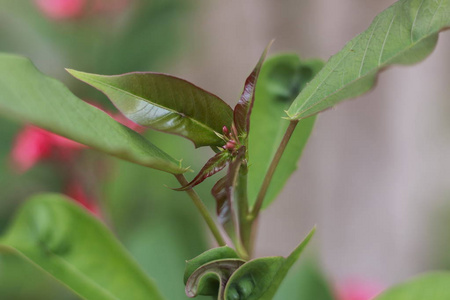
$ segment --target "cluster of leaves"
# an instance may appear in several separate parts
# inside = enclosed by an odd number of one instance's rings
[[[188,170],[181,163],[137,133],[122,125],[100,110],[81,101],[59,82],[43,75],[25,58],[0,53],[0,111],[7,117],[24,120],[98,150],[131,162],[173,174],[184,185],[177,190],[187,191],[198,206],[198,198],[191,188],[228,166],[227,174],[216,183],[212,190],[217,206],[218,219],[236,248],[220,247],[204,253],[188,262],[185,275],[186,293],[191,297],[198,295],[217,295],[218,299],[273,299],[279,285],[311,237],[312,232],[288,258],[272,257],[251,260],[253,225],[261,208],[273,200],[291,174],[312,129],[316,114],[344,100],[358,96],[372,88],[378,72],[392,64],[413,64],[427,57],[436,45],[439,32],[450,25],[450,0],[400,0],[377,17],[367,30],[350,42],[324,65],[317,60],[303,62],[295,55],[277,56],[263,65],[267,49],[246,81],[242,95],[234,110],[219,98],[182,79],[158,73],[132,73],[115,76],[104,76],[69,70],[71,74],[104,92],[123,114],[140,125],[187,138],[197,147],[209,146],[216,152],[190,183],[181,174]],[[42,195],[29,202],[18,215],[10,230],[0,240],[0,251],[25,257],[63,282],[81,296],[88,299],[127,299],[133,291],[133,299],[162,299],[153,282],[142,273],[102,225],[57,195]],[[450,277],[446,272],[427,276],[387,292],[376,299],[448,299]],[[73,229],[82,225],[83,235]],[[213,232],[215,225],[205,218]],[[222,247],[225,242],[216,236]],[[284,109],[288,115],[281,119]],[[438,295],[433,292],[442,288]]]

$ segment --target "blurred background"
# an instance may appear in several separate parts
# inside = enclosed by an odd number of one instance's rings
[[[279,295],[279,299],[289,299],[289,288],[305,287],[305,299],[333,299],[344,290],[367,294],[427,270],[450,269],[450,158],[448,154],[450,147],[450,84],[450,34],[444,32],[434,53],[425,61],[414,67],[396,67],[383,72],[375,90],[357,100],[349,101],[321,114],[295,174],[278,200],[262,214],[256,249],[256,256],[287,255],[316,223],[318,230],[306,259],[290,276]],[[244,1],[176,0],[0,0],[0,50],[29,56],[41,71],[64,82],[77,96],[115,114],[114,109],[103,95],[72,78],[64,71],[65,67],[99,74],[116,74],[134,71],[158,71],[182,77],[218,95],[232,105],[238,100],[245,79],[269,40],[276,38],[271,53],[294,52],[305,58],[318,57],[326,60],[356,35],[367,28],[374,16],[396,1],[346,0],[248,0]],[[62,192],[74,198],[106,223],[149,275],[153,277],[168,299],[184,299],[182,276],[185,261],[214,245],[189,199],[164,187],[176,185],[170,176],[124,162],[62,142],[34,128],[0,119],[0,233],[4,230],[18,207],[32,194],[45,191]],[[10,257],[0,257],[0,299],[77,299],[54,280]],[[161,148],[198,170],[209,149],[194,150],[192,144],[179,138],[148,131],[144,134]],[[213,210],[214,204],[209,195],[212,180],[198,190]],[[342,300],[368,299],[341,296]],[[33,155],[22,149],[37,149]]]

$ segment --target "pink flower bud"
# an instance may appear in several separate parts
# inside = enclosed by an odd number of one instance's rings
[[[228,128],[225,126],[223,126],[222,130],[224,135],[228,135],[229,133]]]
[[[236,142],[233,140],[231,140],[227,142],[224,148],[230,150],[231,150],[235,149],[236,146]]]

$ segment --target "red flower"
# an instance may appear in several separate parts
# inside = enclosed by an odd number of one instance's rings
[[[42,129],[28,124],[16,137],[11,154],[12,161],[15,168],[18,172],[24,172],[28,170],[41,160],[50,159],[61,161],[66,161],[72,159],[75,153],[85,146],[65,138]]]
[[[358,279],[347,280],[342,282],[338,284],[336,288],[336,292],[337,300],[371,300],[380,293],[383,289],[381,285],[375,282],[371,281],[366,281]]]
[[[73,180],[78,177],[74,169],[70,169],[76,164],[72,163],[77,159],[77,155],[82,149],[86,148],[86,146],[32,125],[27,125],[19,133],[15,139],[11,153],[11,158],[14,169],[21,173],[27,171],[40,161],[47,160],[56,163],[66,163],[68,167],[62,175],[66,178],[67,184],[65,190],[65,194],[72,198],[96,216],[100,216],[100,211],[95,197],[89,196],[80,180]],[[122,116],[109,113],[115,120],[132,129],[139,132],[143,132],[146,128],[138,125]]]
[[[77,18],[82,16],[86,8],[87,0],[34,0],[35,3],[40,10],[42,12],[49,18],[57,20],[61,20]]]
[[[90,13],[98,14],[107,13],[120,13],[128,6],[131,0],[34,0],[35,4],[42,13],[49,18],[55,20],[64,20],[80,18]]]

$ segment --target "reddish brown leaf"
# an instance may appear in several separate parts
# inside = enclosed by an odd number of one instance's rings
[[[220,179],[217,182],[213,187],[211,191],[212,195],[216,200],[216,210],[219,221],[222,224],[229,221],[230,211],[229,201],[228,196],[228,189],[227,191],[228,183],[228,176],[225,176]]]
[[[260,71],[268,51],[273,42],[273,39],[268,45],[262,54],[257,64],[254,69],[248,77],[245,82],[244,88],[241,96],[237,104],[234,109],[234,124],[241,141],[242,142],[246,140],[250,127],[250,119],[251,111],[253,106],[255,95],[256,85]]]
[[[234,188],[236,183],[236,179],[243,159],[245,155],[246,149],[244,145],[237,152],[237,154],[229,164],[227,175],[219,180],[214,186],[211,191],[213,196],[216,200],[216,209],[218,217],[218,221],[223,225],[233,220],[233,204]]]
[[[223,151],[218,153],[210,159],[207,162],[200,171],[194,179],[186,185],[182,187],[173,190],[180,191],[184,191],[190,189],[204,181],[207,178],[215,174],[223,169],[227,165],[230,155],[228,151]]]

